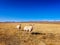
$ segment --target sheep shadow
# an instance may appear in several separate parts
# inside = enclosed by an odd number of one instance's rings
[[[46,33],[36,32],[31,32],[32,35],[46,35]]]

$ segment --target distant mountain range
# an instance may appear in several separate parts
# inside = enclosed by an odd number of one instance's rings
[[[51,23],[52,25],[52,23],[56,24],[60,24],[60,21],[22,21],[18,22],[14,21],[3,21],[5,22],[0,22],[1,23]]]

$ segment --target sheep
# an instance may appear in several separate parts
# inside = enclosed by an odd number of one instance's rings
[[[26,26],[24,27],[24,31],[29,31],[30,33],[33,29],[33,26],[29,25],[31,26]]]
[[[17,29],[21,29],[21,25],[22,24],[16,26]]]

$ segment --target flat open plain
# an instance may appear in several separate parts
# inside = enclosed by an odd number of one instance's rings
[[[8,23],[8,22],[5,22],[5,23],[0,23],[0,45],[60,45],[60,23],[59,22],[58,23],[55,23],[53,22],[53,23],[50,22],[50,23],[44,22],[43,24],[42,22],[38,23],[36,22],[36,23],[33,22],[33,23],[31,22],[30,23],[25,22],[25,23]],[[33,24],[33,29],[32,32],[27,32],[23,30],[23,29],[25,25]],[[17,25],[21,24],[21,29],[20,30],[16,29],[16,27]],[[38,33],[38,34],[35,34],[35,33]],[[34,34],[33,34],[34,33]]]

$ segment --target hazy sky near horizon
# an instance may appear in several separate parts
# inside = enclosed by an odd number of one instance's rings
[[[24,21],[27,20],[25,21],[38,20],[60,20],[60,0],[0,0],[0,21]]]

